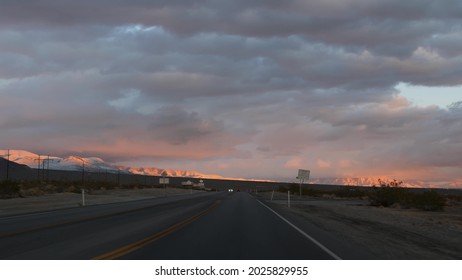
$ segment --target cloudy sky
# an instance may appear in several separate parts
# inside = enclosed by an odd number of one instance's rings
[[[387,176],[405,179],[461,179],[462,172],[462,2],[458,0],[435,1],[393,0],[284,0],[180,0],[78,0],[1,0],[0,19],[0,149],[22,149],[41,154],[95,156],[116,164],[193,170],[222,176],[267,179],[294,179],[298,168],[311,169],[313,177],[341,177]]]

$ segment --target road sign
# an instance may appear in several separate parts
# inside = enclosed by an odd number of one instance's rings
[[[298,172],[298,174],[297,179],[304,180],[308,180],[310,176],[310,170],[299,169]]]
[[[162,184],[169,184],[169,178],[159,178],[159,183]]]
[[[301,180],[300,181],[300,186],[299,190],[300,194],[300,198],[302,195],[302,185],[305,180],[309,180],[310,172],[310,170],[299,169],[297,179]]]

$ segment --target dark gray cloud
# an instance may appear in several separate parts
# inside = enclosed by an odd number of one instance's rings
[[[206,172],[242,177],[288,177],[293,168],[311,166],[322,176],[398,174],[397,168],[413,175],[425,172],[426,176],[456,176],[454,170],[462,167],[461,142],[462,130],[460,104],[456,103],[449,108],[417,107],[405,100],[394,87],[401,83],[429,86],[457,86],[462,84],[462,54],[460,48],[462,29],[462,7],[460,1],[371,1],[359,0],[337,1],[219,1],[215,0],[193,1],[17,1],[3,1],[0,13],[0,143],[8,148],[65,153],[77,152],[130,162],[137,158],[148,164],[154,159],[172,167],[176,163]]]
[[[221,133],[223,129],[221,122],[216,121],[212,119],[211,120],[201,119],[197,112],[186,112],[183,108],[173,107],[162,107],[152,115],[152,121],[149,125],[148,129],[152,132],[152,136],[154,139],[158,139],[177,145],[185,144],[191,141],[200,141],[206,138],[214,137],[212,134]]]

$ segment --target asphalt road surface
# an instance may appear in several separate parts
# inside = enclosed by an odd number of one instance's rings
[[[340,242],[336,238],[281,209],[274,210],[248,193],[240,192],[231,193],[220,192],[179,196],[93,206],[0,218],[0,259],[50,259],[54,260],[93,259],[235,259],[365,259],[369,257],[359,249]]]

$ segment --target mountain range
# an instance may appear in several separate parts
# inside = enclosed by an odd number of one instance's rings
[[[380,179],[384,182],[392,182],[395,178],[385,178],[359,177],[357,178],[314,178],[309,180],[309,183],[314,184],[338,185],[355,186],[380,186],[379,179]],[[462,188],[462,182],[441,180],[423,181],[425,180],[417,180],[402,180],[401,186],[409,188]]]
[[[162,176],[163,172],[166,176],[175,177],[202,178],[217,179],[228,179],[241,180],[258,181],[256,180],[239,178],[228,178],[218,175],[203,174],[195,171],[166,169],[154,167],[129,167],[116,165],[105,162],[103,159],[96,157],[86,157],[72,156],[63,157],[39,155],[34,153],[23,150],[9,150],[9,157],[8,150],[0,150],[0,158],[7,159],[15,163],[25,165],[31,168],[41,168],[55,170],[82,171],[83,166],[87,172],[102,172],[132,174],[156,176]],[[364,186],[368,186],[379,185],[378,178],[362,177],[357,178],[311,178],[308,183],[314,184],[337,185]],[[436,188],[462,188],[462,182],[458,181],[434,181],[412,180],[405,180],[402,185],[403,187]],[[392,181],[388,178],[380,178],[385,181]]]
[[[157,176],[162,176],[163,172],[166,176],[175,177],[207,178],[214,179],[223,179],[223,176],[204,174],[193,171],[181,170],[165,169],[154,167],[128,167],[111,164],[106,162],[102,159],[97,157],[85,157],[73,156],[61,157],[45,155],[40,155],[24,150],[0,150],[0,157],[6,159],[15,163],[25,165],[31,168],[40,168],[54,170],[81,171],[83,167],[88,172],[103,172],[129,174]]]

